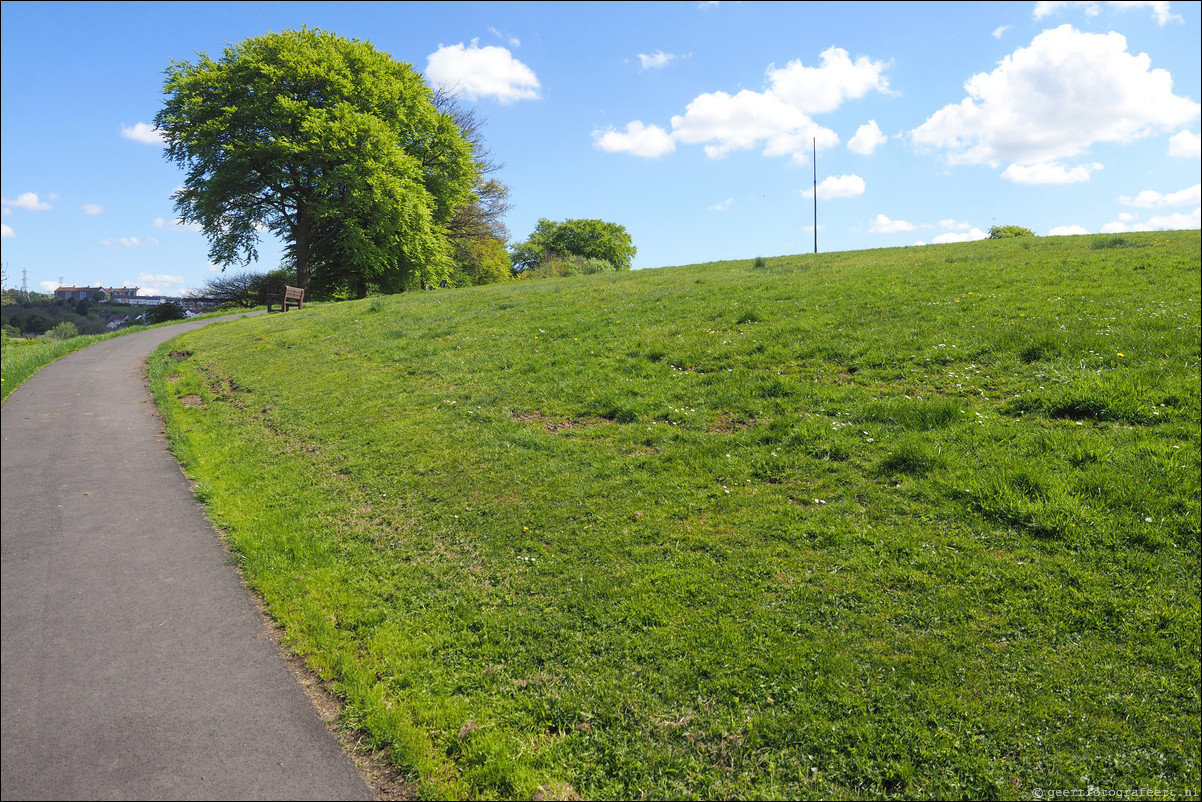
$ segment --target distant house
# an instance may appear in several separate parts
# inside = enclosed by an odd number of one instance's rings
[[[139,287],[122,287],[120,288],[109,288],[108,290],[110,301],[117,302],[123,302],[136,297],[139,290]]]
[[[61,286],[54,291],[55,298],[62,300],[91,300],[99,293],[105,292],[104,287],[87,287]]]
[[[102,287],[88,287],[60,286],[53,293],[56,298],[63,300],[93,300],[97,294],[104,294],[113,302],[128,303],[137,296],[139,288],[135,287],[106,288]]]

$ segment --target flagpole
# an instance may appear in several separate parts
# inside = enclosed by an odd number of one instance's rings
[[[813,148],[813,183],[814,205],[814,252],[816,255],[818,251],[817,236],[818,227],[817,220],[817,190],[816,167],[816,137],[812,138]]]

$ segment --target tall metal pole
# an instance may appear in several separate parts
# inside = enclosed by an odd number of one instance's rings
[[[818,251],[817,236],[818,227],[817,220],[817,191],[816,168],[816,137],[812,138],[813,150],[813,184],[814,206],[814,252],[816,255]]]

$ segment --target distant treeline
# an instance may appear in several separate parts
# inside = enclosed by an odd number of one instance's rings
[[[147,308],[129,305],[102,303],[89,300],[69,301],[38,293],[24,293],[6,288],[3,292],[0,319],[7,334],[12,337],[38,336],[50,331],[63,322],[73,323],[80,334],[96,334],[108,331],[110,323],[132,319],[144,313]]]

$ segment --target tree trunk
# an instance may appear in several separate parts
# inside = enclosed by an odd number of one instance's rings
[[[293,260],[296,273],[296,286],[308,293],[311,277],[313,253],[312,235],[304,220],[298,220],[294,227]]]

